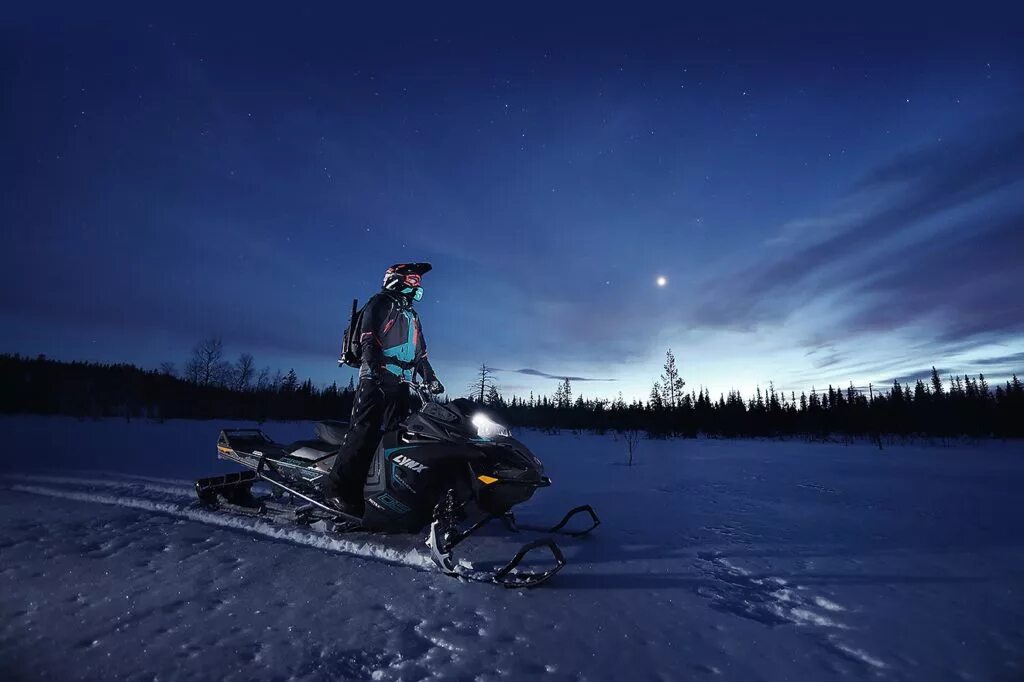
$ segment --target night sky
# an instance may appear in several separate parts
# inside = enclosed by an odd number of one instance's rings
[[[769,2],[715,9],[517,3],[462,5],[382,3],[379,14],[338,3],[217,6],[145,3],[4,8],[0,37],[4,198],[0,205],[0,351],[72,359],[183,364],[196,340],[220,334],[230,355],[251,351],[259,366],[294,370],[322,384],[351,377],[335,363],[351,300],[376,292],[387,264],[417,260],[433,262],[420,310],[433,364],[448,387],[460,393],[481,361],[499,368],[503,393],[553,392],[556,376],[578,376],[576,390],[590,396],[645,397],[670,346],[690,387],[752,392],[756,384],[797,391],[922,376],[935,364],[943,373],[982,372],[992,381],[1024,370],[1024,19],[1010,4],[904,8],[853,3],[842,16],[828,3],[783,9]]]

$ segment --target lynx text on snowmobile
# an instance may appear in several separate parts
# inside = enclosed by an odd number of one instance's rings
[[[601,523],[589,504],[573,508],[552,528],[518,525],[511,509],[551,483],[538,459],[485,409],[463,397],[444,404],[433,402],[424,385],[407,382],[422,406],[394,430],[384,433],[377,448],[364,485],[365,512],[362,517],[349,516],[324,503],[321,487],[331,468],[347,426],[342,422],[319,422],[315,428],[316,438],[286,445],[275,442],[259,429],[223,429],[217,441],[218,457],[243,465],[246,471],[197,480],[196,489],[200,504],[230,512],[281,517],[306,525],[323,519],[337,532],[361,531],[418,533],[428,528],[426,542],[434,563],[446,574],[472,579],[481,578],[464,570],[452,553],[456,546],[491,520],[501,519],[511,531],[528,530],[579,536],[590,532]],[[510,587],[531,587],[546,581],[566,564],[564,556],[552,538],[545,536],[523,545],[510,561],[485,579]],[[545,570],[527,571],[517,568],[526,556],[538,550],[550,552],[554,564]],[[271,495],[256,497],[251,486],[259,481],[270,485]],[[588,517],[586,527],[569,531],[577,514]],[[458,527],[462,520],[470,524],[462,530]]]

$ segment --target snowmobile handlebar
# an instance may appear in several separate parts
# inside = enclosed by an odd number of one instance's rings
[[[427,383],[422,383],[403,379],[401,383],[408,385],[411,391],[413,391],[421,401],[425,403],[430,402],[434,402],[434,396]]]

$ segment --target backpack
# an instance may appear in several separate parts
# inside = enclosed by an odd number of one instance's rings
[[[362,309],[358,308],[358,300],[353,298],[352,309],[349,324],[344,333],[342,349],[339,359],[339,365],[346,365],[355,368],[360,368],[362,361],[361,345],[359,339],[362,317],[365,306]]]

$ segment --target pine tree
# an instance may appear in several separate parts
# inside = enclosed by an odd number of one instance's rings
[[[774,381],[769,381],[769,393],[768,408],[771,413],[775,414],[781,410],[781,406],[774,386]]]
[[[477,373],[477,378],[469,385],[470,395],[476,397],[481,404],[485,403],[490,388],[496,387],[493,376],[493,370],[484,363],[482,363]]]
[[[680,406],[682,399],[685,382],[680,378],[676,364],[676,360],[670,348],[666,353],[666,359],[663,367],[664,371],[660,379],[661,387],[661,394],[664,405],[670,408],[676,408]]]
[[[288,373],[282,381],[281,384],[281,390],[284,392],[294,392],[298,387],[298,379],[294,369],[290,369]]]
[[[661,409],[664,405],[663,394],[660,382],[655,381],[650,392],[649,401],[651,408],[656,410]]]
[[[914,395],[914,402],[920,404],[929,396],[928,390],[923,381],[919,379],[915,384]]]
[[[898,380],[894,382],[893,388],[890,392],[890,398],[897,404],[901,404],[904,400],[904,393],[903,389]]]
[[[564,383],[560,382],[556,388],[555,392],[552,399],[552,403],[555,408],[562,408],[567,406],[568,400],[566,395]]]
[[[571,383],[569,378],[564,378],[560,385],[561,393],[561,400],[558,405],[559,408],[568,409],[572,404],[572,392]]]

